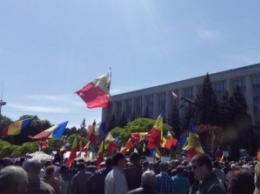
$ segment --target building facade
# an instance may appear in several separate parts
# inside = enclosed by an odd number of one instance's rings
[[[123,113],[129,122],[133,116],[136,118],[143,117],[144,113],[147,112],[150,118],[156,118],[159,114],[163,112],[167,119],[170,115],[170,113],[174,100],[172,93],[173,91],[178,97],[178,99],[187,98],[193,100],[195,99],[199,89],[203,82],[206,75],[198,77],[156,86],[111,96],[111,102],[109,106],[102,109],[102,121],[109,122],[114,114],[116,119],[120,119]],[[252,116],[253,124],[260,127],[260,63],[256,64],[234,69],[211,74],[209,74],[212,86],[219,99],[226,90],[231,94],[236,85],[240,87],[246,99],[248,107],[248,113]],[[184,110],[179,108],[180,116],[181,116]]]

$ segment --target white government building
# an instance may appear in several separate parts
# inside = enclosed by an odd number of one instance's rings
[[[165,84],[120,94],[111,96],[111,101],[112,101],[108,107],[102,109],[102,121],[109,122],[114,114],[116,119],[120,119],[123,113],[124,113],[128,121],[131,119],[134,113],[136,118],[142,117],[147,109],[150,118],[156,118],[163,111],[168,119],[169,118],[172,105],[174,101],[172,91],[178,95],[179,99],[187,97],[186,98],[194,100],[198,92],[199,86],[201,86],[206,76],[206,72],[205,75],[184,80]],[[260,126],[260,63],[211,74],[209,74],[212,85],[218,98],[221,96],[226,89],[230,94],[238,84],[244,94],[248,105],[249,110],[248,110],[252,117],[254,126]]]

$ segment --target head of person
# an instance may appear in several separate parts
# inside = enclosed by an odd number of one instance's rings
[[[184,171],[184,166],[180,165],[178,165],[176,169],[176,173],[179,175],[182,175]]]
[[[28,160],[23,163],[23,167],[24,169],[27,173],[29,177],[34,176],[39,176],[41,169],[41,164],[39,160],[34,159],[30,159]]]
[[[46,176],[50,176],[54,175],[55,170],[54,167],[55,166],[48,166],[45,170]]]
[[[227,190],[229,194],[238,194],[253,193],[255,188],[254,179],[253,175],[250,173],[248,169],[245,169],[240,167],[236,167],[227,173],[226,181],[227,185]]]
[[[81,171],[85,171],[86,167],[85,163],[83,162],[79,162],[77,165],[78,170]]]
[[[112,169],[113,165],[113,163],[112,158],[108,157],[105,161],[105,167],[108,169]]]
[[[2,168],[0,172],[0,193],[3,194],[26,194],[27,192],[28,179],[27,174],[21,167],[15,166],[8,166],[3,168]]]
[[[159,165],[160,171],[163,172],[167,172],[169,168],[169,163],[167,162],[161,162]]]
[[[11,158],[7,157],[3,159],[2,167],[3,166],[4,167],[8,166],[13,165],[13,160]]]
[[[156,176],[154,172],[155,171],[148,170],[146,171],[142,174],[141,180],[142,184],[142,186],[145,188],[154,188],[156,183]]]
[[[191,163],[194,173],[194,179],[198,181],[203,181],[212,171],[212,162],[210,158],[207,154],[197,154],[192,158]]]
[[[139,153],[133,152],[130,156],[130,162],[134,164],[135,165],[140,165],[141,163],[140,164],[141,160],[141,157]]]
[[[124,169],[126,167],[127,163],[127,161],[124,154],[119,152],[115,154],[114,154],[112,158],[113,166],[117,167],[121,169]]]

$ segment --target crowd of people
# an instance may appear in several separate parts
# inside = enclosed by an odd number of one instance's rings
[[[35,159],[22,159],[15,163],[9,158],[0,159],[1,170],[0,171],[0,194],[260,194],[260,162],[254,160],[233,162],[234,161],[214,161],[206,154],[196,154],[190,161],[186,160],[176,159],[167,162],[158,160],[151,162],[147,161],[137,153],[132,153],[128,159],[124,154],[119,152],[109,157],[101,164],[101,168],[97,169],[96,165],[96,161],[84,161],[83,159],[75,160],[73,164],[68,168],[62,163],[58,165],[55,161],[46,161],[43,163]]]

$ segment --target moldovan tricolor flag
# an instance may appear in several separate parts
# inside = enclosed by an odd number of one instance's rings
[[[19,120],[13,123],[5,128],[1,130],[0,131],[0,135],[18,135],[24,131],[27,127],[27,125],[28,127],[33,120],[35,118],[33,117],[29,118],[23,120]]]
[[[89,83],[81,89],[75,92],[82,98],[82,99],[86,104],[88,108],[94,108],[103,107],[107,107],[110,102],[110,98],[109,89],[110,91],[111,78],[110,73],[109,73],[102,75],[97,78],[91,82]]]
[[[76,136],[75,136],[71,149],[70,154],[66,161],[65,166],[68,167],[72,164],[74,160],[77,156],[77,152],[79,149],[78,140]]]
[[[61,138],[68,122],[68,121],[61,123],[57,125],[55,125],[37,134],[33,136],[29,136],[29,138],[34,139],[43,139],[52,138],[57,139]]]
[[[160,145],[161,140],[162,136],[163,124],[163,117],[160,115],[159,115],[155,123],[147,136],[146,141],[147,139],[148,143],[147,148],[151,150],[151,149],[155,149],[159,147]]]

